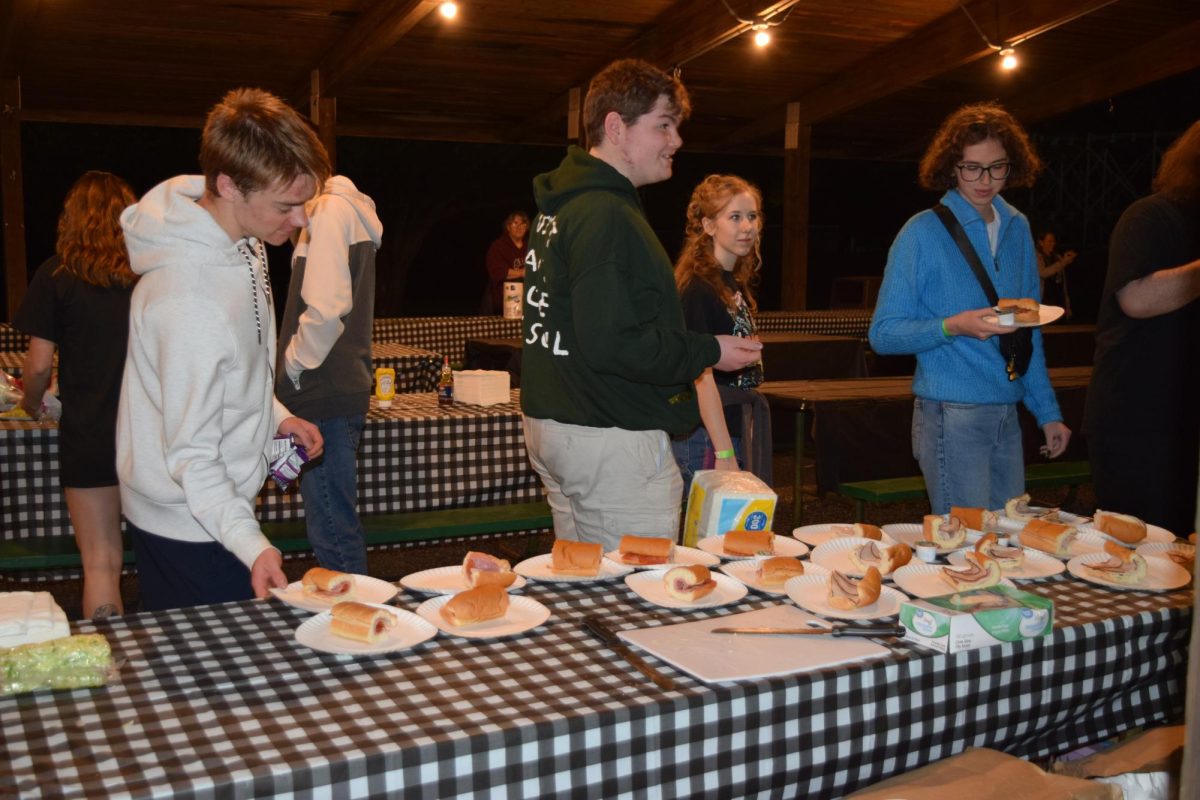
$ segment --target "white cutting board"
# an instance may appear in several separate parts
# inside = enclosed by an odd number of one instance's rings
[[[778,605],[753,611],[692,622],[619,632],[620,638],[652,654],[704,682],[724,682],[746,680],[820,669],[840,664],[876,658],[889,654],[890,650],[863,637],[756,635],[711,634],[712,628],[742,626],[802,627],[810,620],[827,621],[789,605]]]

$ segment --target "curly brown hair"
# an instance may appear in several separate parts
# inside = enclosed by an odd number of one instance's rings
[[[129,184],[116,175],[101,171],[88,171],[78,179],[68,192],[58,221],[56,251],[60,262],[54,273],[63,272],[90,284],[101,287],[127,287],[136,282],[138,276],[131,270],[120,221],[122,211],[137,200]]]
[[[591,80],[584,102],[583,117],[587,147],[591,148],[599,144],[604,138],[604,119],[610,111],[617,111],[626,125],[632,125],[638,118],[652,110],[659,97],[667,96],[669,110],[678,115],[680,123],[688,118],[691,108],[689,94],[681,81],[649,63],[638,59],[622,59],[609,64]]]
[[[761,233],[763,221],[761,193],[757,187],[737,176],[713,174],[706,177],[694,190],[688,205],[686,216],[685,240],[674,270],[677,288],[681,292],[694,280],[702,281],[710,286],[726,307],[733,307],[733,293],[722,278],[723,268],[714,255],[713,238],[704,230],[704,219],[714,220],[733,198],[742,194],[749,194],[759,207],[758,228]],[[752,313],[758,310],[753,291],[758,282],[761,265],[760,242],[756,239],[752,251],[736,260],[732,275],[742,288],[743,299]]]
[[[998,141],[1004,149],[1011,166],[1005,185],[1009,188],[1031,187],[1044,167],[1025,130],[1011,114],[994,101],[962,106],[947,117],[938,130],[922,158],[919,167],[919,182],[922,187],[929,190],[942,191],[957,187],[955,166],[961,160],[965,147],[990,139]]]
[[[1163,157],[1153,183],[1154,190],[1181,204],[1200,204],[1200,120],[1190,126],[1167,150]]]

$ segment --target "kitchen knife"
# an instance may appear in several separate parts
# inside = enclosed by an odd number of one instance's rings
[[[710,632],[726,634],[807,635],[857,636],[900,637],[904,636],[906,630],[900,626],[870,626],[848,625],[819,626],[796,628],[768,627],[725,627],[715,628]]]
[[[662,675],[658,670],[646,662],[619,639],[616,632],[597,616],[589,615],[584,618],[584,625],[586,629],[601,639],[605,644],[627,660],[631,664],[663,690],[670,690],[674,688],[674,680],[667,676]]]

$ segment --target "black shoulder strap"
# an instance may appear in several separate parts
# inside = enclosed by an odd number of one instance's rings
[[[960,250],[966,261],[970,265],[988,300],[990,305],[996,306],[999,299],[993,284],[976,252],[970,242],[964,230],[949,208],[941,203],[934,205],[933,210],[948,231]]]

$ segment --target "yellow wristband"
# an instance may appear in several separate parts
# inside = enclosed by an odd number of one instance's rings
[[[734,449],[730,448],[725,450],[716,451],[715,455],[717,459],[725,459],[734,458],[736,454]]]

